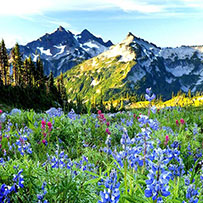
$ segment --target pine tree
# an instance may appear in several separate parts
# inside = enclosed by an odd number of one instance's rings
[[[54,77],[52,72],[51,72],[48,79],[48,87],[49,91],[51,94],[56,95],[57,94],[57,90],[54,84]]]
[[[13,69],[13,75],[14,85],[23,85],[24,69],[22,59],[20,52],[19,46],[17,42],[15,46],[12,50],[11,53]]]
[[[28,82],[29,78],[28,80],[29,76],[29,65],[27,57],[24,61],[24,64],[23,64],[25,71],[23,80],[26,86],[28,85]]]
[[[43,64],[39,56],[36,63],[36,71],[35,80],[37,81],[38,85],[38,86],[42,86],[45,85],[44,71]]]
[[[63,75],[61,71],[59,78],[60,78],[60,93],[61,95],[63,100],[66,99],[66,89],[64,83]]]
[[[28,73],[28,84],[31,88],[32,87],[35,85],[35,80],[36,68],[34,63],[31,58],[31,56],[29,56],[28,61],[29,72]]]
[[[61,98],[63,107],[65,108],[66,104],[67,104],[67,100],[66,89],[64,83],[63,75],[61,71],[58,81],[57,80],[57,84],[58,90]]]
[[[0,87],[3,86],[2,73],[0,68]]]
[[[1,77],[4,85],[8,85],[9,83],[9,67],[8,56],[6,47],[3,38],[0,45],[0,65]]]

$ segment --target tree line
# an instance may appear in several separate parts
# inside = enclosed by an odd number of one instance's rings
[[[105,112],[114,112],[119,110],[124,109],[122,104],[117,108],[112,105],[110,109],[108,110],[105,105],[103,100],[103,96],[101,94],[101,99],[97,104],[95,101],[84,104],[82,99],[77,94],[75,101],[68,101],[68,97],[64,82],[63,74],[61,72],[60,76],[55,79],[52,72],[47,77],[44,73],[44,69],[42,61],[39,54],[35,63],[30,56],[24,59],[19,46],[17,42],[8,54],[3,38],[0,44],[0,103],[7,104],[14,107],[28,109],[32,109],[40,111],[46,110],[51,107],[62,107],[64,111],[69,111],[73,108],[77,113],[87,113],[91,111],[96,113],[99,109]]]
[[[63,103],[62,102],[64,95],[64,91],[62,94],[62,90],[58,90],[54,83],[54,77],[52,71],[49,76],[44,75],[44,71],[43,64],[41,60],[39,54],[35,63],[32,59],[30,55],[27,59],[23,59],[19,46],[17,43],[11,50],[9,54],[7,50],[3,38],[0,44],[0,101],[9,105],[21,108],[30,108],[37,109],[41,110],[46,109],[52,106],[56,106]],[[59,80],[58,86],[62,89],[63,81]]]

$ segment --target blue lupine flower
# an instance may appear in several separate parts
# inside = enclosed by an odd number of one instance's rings
[[[180,145],[178,141],[174,141],[171,145],[172,148],[178,148]]]
[[[192,185],[189,185],[188,190],[187,188],[186,198],[190,200],[188,201],[191,203],[197,203],[198,201],[198,196],[197,198],[198,192],[198,190],[196,189],[194,184],[190,184]]]
[[[2,184],[0,188],[0,202],[7,202],[5,201],[10,202],[9,193],[10,195],[10,190],[9,190],[7,185],[6,184]]]
[[[153,114],[155,114],[157,109],[156,110],[156,106],[153,106],[149,109],[151,110]]]
[[[120,141],[120,142],[123,146],[123,148],[126,148],[126,146],[131,144],[131,141],[129,137],[126,129],[123,130],[124,132]]]
[[[190,185],[190,179],[191,178],[187,177],[185,179],[185,185],[188,186]]]
[[[68,114],[67,116],[72,120],[76,120],[78,117],[79,116],[75,113],[74,109],[71,109],[71,110]]]
[[[105,152],[109,155],[113,152],[112,151],[110,148],[111,146],[111,138],[109,134],[108,134],[107,138],[105,142],[105,143],[107,146],[108,147],[104,147],[103,150]]]
[[[47,184],[46,182],[43,182],[41,189],[44,190]]]
[[[157,199],[157,203],[164,203],[162,197],[158,197]]]
[[[44,196],[45,196],[47,192],[45,188],[47,184],[46,182],[43,182],[41,189],[42,189],[42,193],[38,194],[37,195],[38,203],[48,203],[48,201],[46,200],[44,200]]]
[[[5,162],[3,158],[0,158],[0,163],[1,165],[5,164]]]
[[[158,130],[159,129],[159,125],[158,121],[151,119],[149,119],[149,117],[145,115],[140,115],[140,119],[139,117],[138,122],[140,122],[140,125],[138,126],[143,127],[147,124],[148,124],[151,129],[154,130]]]
[[[43,197],[45,197],[41,194],[37,194],[37,199],[39,200],[43,200]]]
[[[53,107],[46,111],[46,113],[51,117],[59,117],[63,115],[64,114],[62,110],[62,108],[59,108],[57,109]]]
[[[169,171],[164,171],[164,169],[162,167],[158,166],[156,170],[150,170],[148,176],[147,174],[148,180],[146,180],[147,187],[145,191],[145,196],[149,198],[150,197],[152,197],[152,200],[156,200],[157,199],[159,194],[166,197],[170,195],[168,184],[171,175]]]
[[[23,182],[24,184],[24,179],[22,175],[21,175],[23,171],[23,169],[22,169],[16,174],[18,175],[14,174],[14,176],[13,181],[17,183],[18,181],[18,185],[21,189],[22,188],[24,187]]]
[[[99,203],[118,203],[119,201],[120,196],[120,192],[119,190],[120,184],[117,180],[117,174],[115,170],[112,170],[109,177],[107,177],[105,181],[100,181],[99,185],[104,184],[105,188],[103,191],[100,191],[100,197],[102,199],[97,202]]]
[[[151,88],[147,88],[146,90],[146,94],[151,95],[152,91],[151,93]]]
[[[171,175],[172,175],[170,171],[166,170],[166,164],[168,164],[170,160],[167,153],[168,153],[166,149],[162,150],[161,148],[157,148],[152,152],[153,156],[150,158],[152,159],[147,162],[149,168],[149,172],[147,176],[148,178],[146,181],[147,187],[145,190],[145,196],[149,198],[150,197],[152,197],[152,200],[156,200],[160,202],[162,202],[162,199],[158,195],[165,196],[165,197],[170,195],[169,187],[168,185],[170,178],[171,180]],[[155,163],[152,161],[156,161]]]
[[[199,134],[198,133],[198,125],[196,123],[194,124],[195,126],[193,129],[193,135]]]
[[[145,99],[149,101],[150,103],[154,98],[155,100],[155,96],[156,97],[154,93],[152,95],[151,88],[147,88],[146,90]]]

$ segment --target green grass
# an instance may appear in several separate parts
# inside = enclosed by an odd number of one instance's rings
[[[14,115],[8,115],[6,122],[1,123],[0,154],[0,188],[4,183],[8,186],[16,185],[16,191],[10,192],[8,196],[12,202],[37,202],[39,195],[50,202],[64,202],[71,203],[90,202],[95,203],[101,200],[100,192],[104,191],[105,186],[101,183],[114,175],[116,171],[117,177],[116,182],[120,183],[119,188],[120,194],[119,203],[137,202],[153,202],[151,197],[147,198],[145,195],[147,175],[150,174],[149,165],[138,165],[136,170],[131,166],[128,158],[122,158],[123,166],[115,156],[109,155],[101,150],[107,146],[106,141],[108,137],[106,130],[107,126],[110,132],[111,146],[108,147],[118,156],[117,152],[122,152],[124,149],[120,142],[123,136],[126,131],[130,139],[134,138],[136,142],[130,145],[132,154],[135,147],[142,149],[137,155],[144,161],[144,153],[145,145],[150,146],[147,151],[146,159],[158,149],[162,152],[162,150],[173,149],[171,146],[175,141],[182,147],[177,148],[179,155],[177,155],[182,161],[185,173],[181,175],[169,180],[169,187],[170,195],[166,197],[159,195],[167,203],[188,201],[186,195],[188,187],[185,183],[185,179],[190,178],[194,179],[193,183],[198,191],[198,195],[194,196],[201,202],[203,193],[200,179],[201,173],[201,167],[197,163],[203,159],[199,154],[203,152],[202,144],[203,140],[203,120],[202,108],[194,108],[190,107],[186,109],[182,108],[162,109],[154,115],[151,111],[149,118],[158,123],[159,129],[152,129],[148,139],[139,134],[151,124],[142,126],[137,117],[148,114],[148,109],[142,109],[114,114],[96,115],[77,115],[73,113],[56,117],[51,117],[43,113],[38,114],[33,111],[24,111],[20,114]],[[22,168],[23,188],[19,184],[19,177],[16,182],[13,178]],[[169,171],[169,165],[173,164],[178,167],[181,164],[174,159],[164,165],[164,170]],[[165,135],[169,136],[169,142],[165,144]],[[45,191],[41,188],[44,182],[46,182]],[[157,159],[151,160],[155,165],[158,163]],[[184,119],[185,123],[180,125],[180,119]],[[46,121],[44,128],[41,123],[42,120]],[[28,153],[28,148],[32,148],[32,153]],[[49,121],[52,125],[52,130],[48,126]],[[179,126],[176,125],[176,120],[179,120]],[[42,144],[44,139],[47,144]],[[3,107],[9,110],[8,106]],[[20,149],[18,146],[25,147]]]

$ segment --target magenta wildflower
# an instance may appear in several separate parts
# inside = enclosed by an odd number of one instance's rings
[[[43,129],[45,129],[46,122],[43,120],[41,122],[42,127],[41,125],[42,130]]]
[[[108,128],[106,128],[106,133],[110,135],[111,134]]]
[[[42,126],[46,125],[46,123],[43,119],[41,122]]]
[[[47,123],[49,131],[53,130],[52,129],[52,123],[50,122]]]
[[[183,125],[185,122],[183,118],[181,118],[180,121],[181,124]]]
[[[167,143],[169,140],[169,135],[166,135],[165,140]]]

